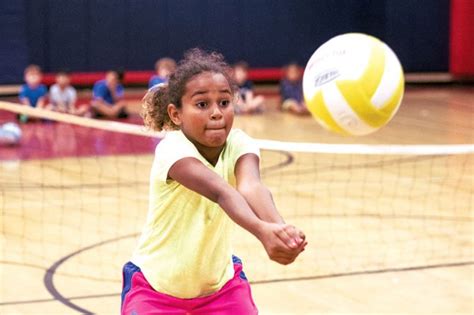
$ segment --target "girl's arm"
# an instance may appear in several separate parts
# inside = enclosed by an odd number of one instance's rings
[[[69,106],[69,111],[74,112],[75,112],[76,105],[77,99],[77,93],[75,89],[76,88],[71,87],[70,92],[70,103],[68,104]]]
[[[257,216],[264,221],[281,224],[285,223],[283,219],[276,209],[270,190],[261,182],[259,166],[259,158],[254,154],[245,154],[238,159],[235,169],[235,174],[237,182],[237,189],[242,195],[248,203]],[[298,244],[303,243],[306,245],[304,233],[294,228],[294,234],[298,235],[301,240]]]
[[[245,95],[246,103],[249,104],[253,101],[254,97],[254,94],[252,90],[246,90]]]
[[[43,96],[41,96],[37,101],[36,107],[39,108],[46,108],[47,106],[46,102],[46,98]]]
[[[20,102],[22,105],[31,106],[31,104],[28,98],[24,97],[22,97],[21,99],[20,97]]]
[[[223,209],[232,220],[257,237],[262,243],[270,258],[280,263],[285,264],[291,263],[302,250],[291,236],[290,233],[291,226],[270,223],[260,220],[252,210],[240,193],[233,188],[219,176],[208,168],[201,162],[194,158],[184,158],[173,164],[168,173],[169,177],[186,187],[215,202]]]
[[[278,212],[276,208],[270,191],[261,181],[260,177],[259,162],[259,158],[254,154],[245,154],[238,159],[235,168],[235,174],[237,182],[237,189],[242,195],[259,218],[267,222],[279,223],[280,224],[285,222]]]

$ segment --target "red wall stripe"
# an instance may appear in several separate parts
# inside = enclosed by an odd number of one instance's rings
[[[450,73],[456,76],[474,76],[474,0],[451,0],[450,43]]]

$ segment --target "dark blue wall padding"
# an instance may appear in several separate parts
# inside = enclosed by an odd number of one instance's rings
[[[385,25],[385,33],[382,37],[392,48],[397,54],[405,70],[412,72],[441,71],[449,71],[449,34],[450,0],[407,0],[403,1],[395,0],[385,0],[385,10],[386,14]]]
[[[365,32],[383,39],[398,55],[406,71],[448,71],[449,31],[449,0],[296,0],[112,0],[30,0],[18,1],[0,0],[2,7],[0,11],[2,32],[0,68],[9,70],[0,72],[0,82],[18,81],[26,63],[37,63],[50,73],[64,68],[73,71],[101,71],[113,68],[120,68],[128,70],[149,70],[160,56],[170,56],[179,60],[185,50],[197,46],[222,52],[230,63],[245,59],[253,67],[279,67],[291,61],[296,61],[304,65],[316,48],[333,36],[348,32]]]
[[[25,8],[22,1],[13,1],[1,0],[0,3],[0,84],[5,84],[22,81],[23,71],[28,62],[28,50],[26,36],[26,17]]]

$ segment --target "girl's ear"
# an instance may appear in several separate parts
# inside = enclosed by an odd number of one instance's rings
[[[168,104],[167,109],[168,114],[171,120],[176,126],[180,126],[181,124],[181,117],[180,112],[177,107],[173,104],[169,103],[171,104]]]

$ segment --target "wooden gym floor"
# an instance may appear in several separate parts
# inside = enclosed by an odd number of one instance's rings
[[[273,191],[279,209],[287,221],[306,231],[310,245],[294,265],[283,267],[269,262],[260,244],[240,229],[236,230],[235,253],[243,259],[245,272],[252,283],[254,299],[262,314],[474,314],[474,261],[473,156],[371,156],[293,153],[282,151],[262,151],[262,171],[264,180]],[[1,252],[0,257],[0,314],[118,314],[120,305],[121,266],[129,257],[146,214],[148,173],[156,140],[147,138],[109,133],[60,123],[38,122],[22,126],[24,134],[20,147],[1,148],[0,161]],[[346,138],[324,132],[311,117],[297,117],[274,110],[277,100],[272,93],[268,94],[269,111],[261,115],[236,117],[235,127],[242,128],[255,138],[328,143],[407,144],[472,144],[474,139],[474,89],[470,87],[433,87],[429,88],[408,88],[400,111],[389,125],[373,135],[359,138]],[[1,113],[0,122],[12,119],[12,115]],[[131,101],[130,110],[136,112],[137,102]],[[134,115],[129,122],[138,123],[139,119]]]

